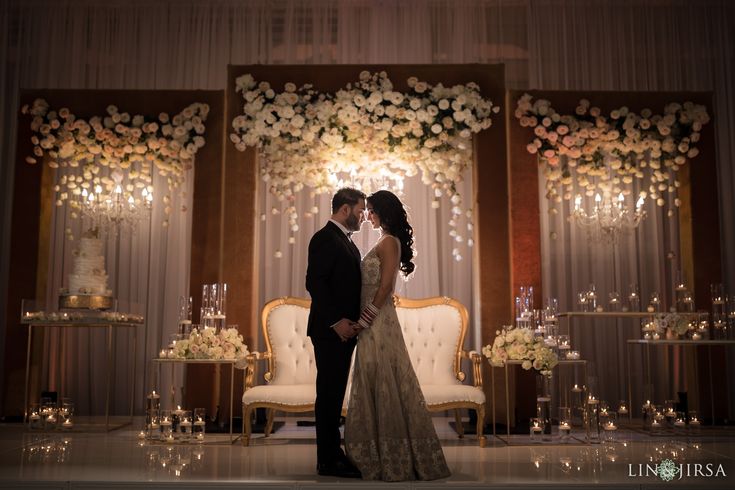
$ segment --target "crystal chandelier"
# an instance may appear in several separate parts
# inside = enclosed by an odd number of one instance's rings
[[[609,243],[617,243],[620,234],[629,232],[637,227],[646,216],[646,212],[642,208],[646,198],[641,195],[633,208],[626,205],[625,197],[621,191],[616,200],[608,194],[601,196],[598,192],[595,196],[595,205],[589,214],[582,205],[582,196],[578,194],[574,201],[574,207],[568,219],[587,232],[589,239],[593,241],[605,241]]]
[[[141,188],[129,185],[124,187],[118,181],[110,191],[97,184],[92,190],[83,189],[80,195],[79,207],[83,217],[90,219],[97,226],[106,230],[115,232],[122,228],[127,228],[134,231],[140,222],[150,219],[153,196],[153,186],[145,186]]]

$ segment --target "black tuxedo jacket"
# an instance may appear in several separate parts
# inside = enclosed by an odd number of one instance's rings
[[[361,258],[359,250],[335,224],[329,221],[325,226],[314,234],[309,244],[306,280],[306,288],[311,295],[312,301],[308,321],[307,335],[313,338],[333,339],[339,337],[330,327],[344,317],[357,322],[360,313],[361,276],[360,265]]]

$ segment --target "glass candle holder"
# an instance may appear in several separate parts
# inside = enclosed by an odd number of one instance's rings
[[[160,395],[154,390],[146,396],[146,412],[152,411],[159,412],[160,410]]]
[[[159,410],[147,410],[146,415],[145,438],[150,440],[159,439],[161,438],[160,415]]]
[[[620,400],[618,404],[618,408],[617,411],[619,416],[627,415],[629,414],[628,405],[626,401],[624,400]]]
[[[569,334],[561,334],[557,336],[557,340],[558,348],[563,356],[566,356],[566,353],[571,350],[571,342]]]
[[[179,415],[179,421],[178,425],[179,437],[180,441],[186,443],[190,442],[192,439],[193,427],[192,416],[191,411],[187,410],[182,410]]]
[[[600,442],[600,429],[599,406],[599,401],[594,396],[590,395],[586,404],[586,423],[588,431],[588,440],[593,443]]]
[[[535,417],[530,419],[530,429],[529,434],[531,442],[538,443],[542,442],[543,428],[543,421],[539,418]]]
[[[160,417],[160,426],[161,440],[165,442],[172,443],[175,439],[173,433],[173,416],[171,410],[162,410]]]
[[[62,401],[62,405],[59,411],[59,422],[61,430],[71,430],[74,426],[74,403],[64,400],[66,401]]]
[[[42,418],[41,407],[39,403],[32,403],[29,408],[28,415],[28,426],[29,430],[34,431],[40,431],[44,429],[44,424]]]
[[[663,410],[660,405],[654,405],[652,412],[651,433],[655,435],[663,433],[665,426],[665,418]]]
[[[687,417],[685,412],[680,411],[676,412],[676,416],[673,423],[674,429],[674,433],[679,436],[685,436],[687,432],[687,425],[686,421]]]
[[[58,416],[56,403],[49,398],[43,398],[41,404],[41,416],[43,424],[43,430],[48,431],[54,430],[57,428],[58,420]]]
[[[205,437],[206,421],[206,408],[195,408],[193,412],[192,429],[192,435],[194,440],[198,443],[202,443]]]
[[[620,294],[617,292],[611,292],[608,296],[608,304],[609,310],[614,312],[621,310],[621,303]]]
[[[559,438],[561,442],[565,443],[569,441],[571,434],[572,421],[571,418],[571,407],[559,407],[559,425],[558,430],[559,434]]]
[[[577,302],[579,310],[579,311],[584,312],[589,311],[588,306],[587,297],[587,293],[585,292],[582,292],[578,293],[578,298]]]
[[[656,292],[652,292],[649,299],[649,303],[647,311],[652,312],[660,312],[661,306],[661,302],[659,294]]]
[[[191,330],[192,318],[192,296],[179,296],[179,309],[178,332],[179,334],[188,336]]]
[[[640,295],[639,290],[637,284],[631,284],[629,287],[628,302],[628,306],[631,311],[640,311]]]
[[[642,407],[643,425],[645,429],[650,429],[651,423],[653,419],[653,405],[650,400],[646,400]]]
[[[595,284],[591,283],[587,292],[587,304],[590,311],[596,311],[597,307],[597,296]]]
[[[551,378],[547,376],[537,375],[536,379],[537,399],[536,397],[537,417],[541,422],[543,430],[542,437],[545,440],[551,440],[552,429],[551,424],[551,392],[552,394]]]
[[[690,435],[694,436],[698,436],[701,431],[701,423],[696,410],[689,411],[688,430]]]
[[[663,408],[663,412],[666,422],[667,428],[673,428],[676,417],[676,409],[675,411],[676,403],[674,400],[665,400]]]
[[[602,426],[603,429],[604,439],[607,442],[615,442],[618,426],[617,413],[614,411],[608,411],[607,414],[606,420]]]

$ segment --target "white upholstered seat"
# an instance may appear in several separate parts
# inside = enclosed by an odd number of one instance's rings
[[[484,421],[485,397],[482,389],[481,356],[474,352],[467,353],[462,349],[468,321],[467,311],[458,301],[447,298],[438,297],[421,300],[395,298],[397,312],[411,360],[429,409],[433,411],[454,410],[462,438],[459,408],[476,409],[478,417],[477,430],[479,442],[483,444],[482,426]],[[266,438],[272,429],[274,411],[279,410],[289,412],[314,411],[316,371],[312,344],[306,333],[310,300],[286,297],[271,301],[263,307],[262,323],[267,352],[250,354],[246,363],[245,390],[243,397],[243,443],[248,445],[251,431],[250,422],[252,411],[257,408],[266,408],[268,414],[265,432]],[[461,369],[461,358],[471,359],[474,379],[474,385],[463,384],[465,376]],[[255,365],[257,360],[267,360],[267,370],[263,377],[267,384],[255,385]]]

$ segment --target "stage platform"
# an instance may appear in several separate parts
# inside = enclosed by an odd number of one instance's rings
[[[703,430],[701,436],[689,438],[670,435],[654,437],[635,429],[619,430],[616,443],[585,444],[577,440],[568,444],[550,443],[528,444],[528,436],[511,436],[510,445],[489,435],[487,447],[479,448],[473,435],[460,441],[449,424],[450,418],[434,418],[452,474],[448,479],[429,482],[384,483],[321,477],[315,474],[316,461],[314,427],[296,425],[303,418],[287,417],[283,428],[267,439],[257,434],[249,447],[229,443],[229,434],[207,434],[207,445],[185,444],[169,445],[141,441],[138,436],[142,419],[131,426],[110,432],[30,433],[20,424],[0,425],[0,488],[7,489],[146,489],[163,488],[185,490],[216,488],[291,489],[326,488],[359,488],[426,489],[432,487],[447,487],[453,489],[506,488],[589,488],[595,486],[618,489],[734,487],[735,483],[735,431],[726,429]],[[645,468],[668,459],[682,465],[685,476],[666,482]],[[725,475],[714,475],[721,468]]]

